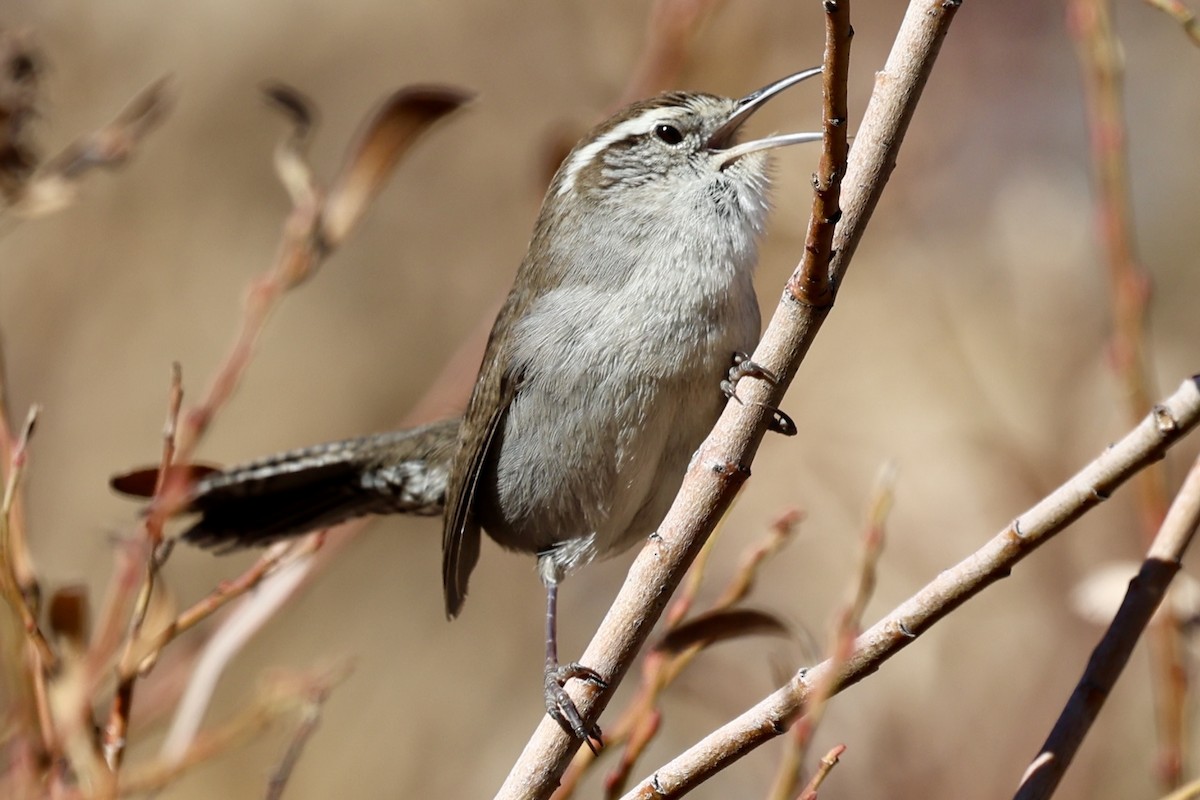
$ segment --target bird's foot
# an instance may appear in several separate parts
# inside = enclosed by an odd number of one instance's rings
[[[586,743],[593,754],[597,754],[603,745],[602,734],[598,725],[585,721],[573,701],[564,688],[567,681],[573,678],[589,682],[603,689],[608,685],[597,672],[576,662],[562,665],[548,665],[545,674],[545,701],[548,714],[566,731]]]
[[[771,371],[751,360],[745,353],[735,352],[733,356],[733,366],[729,369],[727,379],[721,382],[720,387],[725,396],[742,402],[736,392],[737,383],[743,378],[748,377],[763,379],[774,385],[778,383],[777,376]],[[767,429],[786,436],[794,436],[797,431],[794,421],[783,411],[775,407],[763,405],[773,414]]]

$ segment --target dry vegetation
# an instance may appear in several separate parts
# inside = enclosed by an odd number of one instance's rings
[[[161,791],[159,797],[478,797],[495,793],[540,718],[540,589],[529,560],[487,549],[473,591],[485,601],[450,626],[441,612],[437,524],[386,519],[270,551],[221,558],[179,547],[154,571],[162,515],[141,518],[105,487],[110,473],[160,459],[225,461],[452,413],[465,395],[481,335],[521,256],[547,169],[582,129],[614,104],[673,85],[736,94],[821,59],[824,18],[820,6],[675,0],[641,3],[201,4],[166,16],[155,5],[12,7],[2,21],[0,107],[0,310],[7,417],[0,555],[7,612],[1,626],[4,796]],[[969,4],[958,11],[886,192],[831,314],[784,401],[800,435],[767,438],[737,504],[668,609],[653,642],[601,719],[610,745],[591,770],[585,753],[566,774],[578,797],[618,795],[811,665],[824,661],[752,721],[761,726],[806,699],[805,721],[695,790],[694,797],[796,797],[823,755],[845,747],[821,797],[974,797],[1010,795],[1061,711],[1103,630],[1075,607],[1076,588],[1114,561],[1131,577],[1178,491],[1174,547],[1186,542],[1196,492],[1179,492],[1198,445],[1190,438],[944,622],[929,593],[855,643],[853,638],[999,532],[997,564],[1016,563],[1064,514],[1023,514],[1016,544],[1009,523],[1090,463],[1200,366],[1200,246],[1198,54],[1184,10],[1135,4],[1072,3]],[[1144,636],[1057,793],[1062,798],[1156,797],[1195,777],[1194,609],[1182,601]],[[816,150],[780,154],[774,215],[758,278],[766,317],[804,249]],[[469,86],[479,97],[420,141],[367,210],[392,154],[439,114],[400,103],[376,120],[381,139],[352,139],[367,109],[402,85]],[[900,19],[892,5],[858,0],[849,87],[850,132],[861,134],[863,110]],[[562,652],[582,652],[632,559],[590,567],[564,589]],[[764,111],[756,130],[818,127],[820,102],[800,91]],[[844,669],[874,670],[870,645],[894,646],[914,619],[923,635],[866,680],[833,697]],[[319,110],[312,130],[293,95],[275,95],[292,113],[282,122],[255,97],[266,78],[301,87]],[[1077,499],[1091,505],[1119,481],[1104,471],[1132,449],[1115,448],[1095,464]],[[1146,453],[1182,437],[1160,416],[1145,428]],[[1140,584],[1144,610],[1173,570],[1158,567]],[[1180,429],[1196,411],[1186,383],[1170,410]],[[19,421],[34,404],[42,411],[27,448]],[[1110,618],[1124,585],[1098,590]],[[961,592],[968,575],[938,579]]]

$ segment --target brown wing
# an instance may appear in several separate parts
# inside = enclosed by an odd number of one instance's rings
[[[479,481],[499,429],[517,391],[519,380],[511,372],[503,344],[504,334],[526,305],[526,298],[514,292],[501,310],[485,351],[482,368],[467,408],[460,434],[460,444],[452,465],[446,504],[443,535],[443,588],[447,615],[452,618],[459,613],[465,600],[469,577],[480,555],[481,529],[474,510]]]
[[[478,560],[481,542],[481,527],[474,513],[474,503],[479,479],[497,431],[511,401],[511,395],[503,404],[494,409],[476,442],[465,442],[457,457],[447,505],[443,538],[443,585],[446,610],[449,617],[457,617],[465,600],[469,577]]]
[[[564,268],[549,249],[549,230],[555,215],[544,205],[537,221],[526,258],[519,269],[512,289],[498,315],[489,338],[478,377],[461,428],[459,444],[451,469],[443,531],[443,586],[447,615],[454,618],[460,611],[466,595],[469,576],[479,557],[482,530],[475,513],[479,482],[509,408],[520,390],[522,366],[512,363],[507,343],[512,329],[527,313],[547,287],[562,285]]]

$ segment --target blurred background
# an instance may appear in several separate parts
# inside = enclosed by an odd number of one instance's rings
[[[179,92],[175,110],[122,173],[92,177],[76,205],[54,216],[6,228],[0,241],[0,313],[14,416],[35,402],[45,405],[28,483],[32,548],[46,588],[82,581],[98,606],[111,572],[113,538],[135,530],[136,506],[109,492],[109,474],[157,459],[170,362],[180,360],[189,397],[198,398],[232,339],[247,281],[270,264],[287,204],[270,159],[284,126],[261,102],[257,86],[271,78],[299,87],[321,109],[312,162],[329,177],[361,117],[385,92],[414,81],[469,86],[478,99],[419,143],[355,235],[273,318],[246,381],[201,446],[202,458],[222,463],[395,426],[467,335],[491,315],[521,260],[558,139],[583,132],[619,98],[646,39],[646,2],[311,2],[106,3],[9,1],[0,24],[30,27],[48,59],[37,140],[48,154],[108,120],[140,87],[169,72]],[[1095,230],[1081,83],[1062,4],[1027,2],[962,7],[909,133],[898,167],[827,323],[784,403],[801,428],[797,438],[768,437],[714,554],[704,596],[711,601],[778,514],[799,507],[806,516],[796,540],[765,568],[752,601],[801,631],[797,641],[741,640],[706,651],[666,697],[664,727],[638,777],[763,696],[799,665],[810,662],[852,575],[871,484],[885,460],[897,463],[896,500],[868,624],[983,542],[1127,430],[1126,411],[1105,355],[1110,316],[1106,273]],[[438,522],[387,518],[374,523],[236,659],[207,718],[218,722],[249,702],[265,671],[354,659],[354,674],[335,691],[287,789],[287,797],[489,797],[541,716],[542,591],[531,560],[486,545],[464,615],[449,625],[442,610]],[[1097,567],[1142,554],[1131,490],[1122,491],[832,705],[814,750],[849,745],[822,797],[1004,797],[1043,740],[1101,631],[1070,610],[1070,590]],[[1165,14],[1129,1],[1116,11],[1125,54],[1133,197],[1141,256],[1154,278],[1150,355],[1160,397],[1200,368],[1199,92],[1200,54]],[[696,41],[679,86],[735,96],[821,60],[820,5],[741,0],[715,12]],[[1151,693],[1145,648],[1139,650],[1063,785],[1063,798],[1156,797]],[[818,149],[797,147],[777,155],[776,204],[758,272],[767,317],[801,251]],[[292,734],[280,726],[174,782],[163,798],[260,797]],[[578,655],[619,586],[631,554],[571,578],[561,598],[561,654]],[[902,16],[900,4],[864,0],[853,5],[852,132]],[[164,575],[178,603],[190,603],[254,559],[177,548]],[[767,745],[694,794],[704,798],[763,797],[781,752]],[[755,134],[816,128],[820,90],[813,84],[776,99],[751,126]],[[135,706],[130,764],[155,754],[162,724],[142,726]],[[1198,445],[1189,441],[1168,459],[1172,492]]]

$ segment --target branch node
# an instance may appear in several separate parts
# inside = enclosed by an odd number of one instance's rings
[[[1152,414],[1159,432],[1164,433],[1174,432],[1178,427],[1178,422],[1168,408],[1160,404],[1156,404],[1152,410]]]

